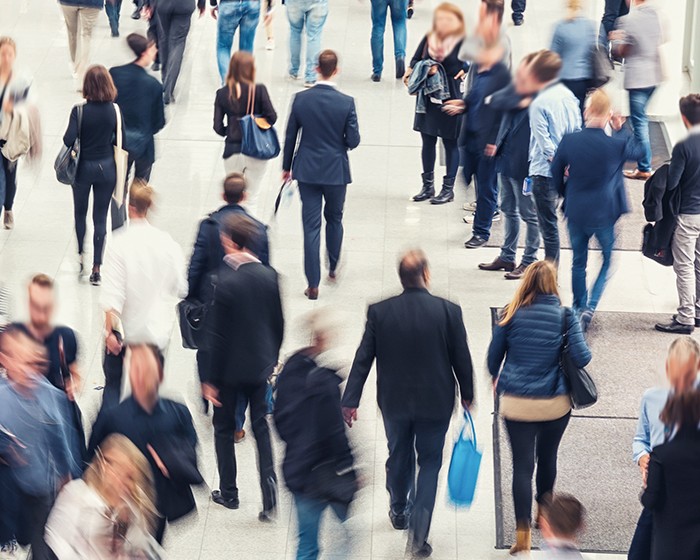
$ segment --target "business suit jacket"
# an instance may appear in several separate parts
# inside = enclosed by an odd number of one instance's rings
[[[347,152],[360,144],[360,137],[354,99],[340,92],[332,85],[321,83],[295,95],[287,124],[284,150],[283,169],[287,171],[291,170],[294,178],[300,183],[327,185],[346,185],[352,182]],[[301,136],[298,147],[296,146],[299,135]]]
[[[700,486],[697,482],[700,478],[700,431],[691,427],[681,429],[670,442],[655,447],[651,454],[646,489],[641,499],[644,507],[653,511],[654,537],[652,541],[652,560],[697,560],[700,556]]]
[[[132,157],[147,160],[151,162],[155,161],[154,135],[160,131],[165,125],[165,117],[163,99],[163,87],[157,79],[147,73],[145,69],[134,63],[124,65],[111,68],[110,73],[117,89],[117,97],[115,101],[122,113],[124,122],[126,142],[125,147]]]
[[[529,168],[529,151],[530,133],[529,116],[527,108],[518,108],[523,97],[516,92],[513,83],[487,98],[485,102],[496,111],[503,112],[498,133],[495,143],[497,147],[497,171],[507,177],[513,178],[521,182],[527,177]]]
[[[473,368],[460,306],[432,295],[426,289],[406,289],[402,294],[370,306],[367,315],[366,329],[354,360],[342,401],[343,407],[358,408],[363,388],[375,358],[377,362],[377,392],[378,404],[385,417],[394,419],[444,420],[451,416],[455,402],[455,383],[459,388],[461,399],[468,402],[473,401]]]
[[[260,263],[241,264],[236,271],[225,259],[220,269],[213,302],[207,318],[211,356],[211,367],[206,381],[218,388],[235,388],[248,385],[255,385],[265,382],[277,363],[284,332],[284,322],[277,271]]]

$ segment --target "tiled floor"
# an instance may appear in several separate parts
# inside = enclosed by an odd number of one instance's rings
[[[471,193],[459,189],[456,203],[440,207],[410,203],[409,196],[419,188],[419,136],[412,131],[413,102],[400,82],[390,79],[391,67],[380,84],[370,83],[369,1],[333,0],[322,44],[341,53],[340,88],[356,97],[363,143],[351,156],[354,181],[350,188],[346,210],[346,236],[342,278],[337,286],[322,285],[320,301],[312,303],[303,298],[304,281],[301,260],[301,228],[298,201],[283,210],[272,227],[272,262],[282,275],[288,328],[283,351],[287,354],[306,342],[300,319],[307,310],[323,307],[337,316],[343,330],[336,356],[347,367],[361,335],[366,304],[400,290],[395,268],[398,251],[407,246],[422,246],[432,260],[434,292],[462,303],[477,371],[478,427],[486,454],[476,502],[470,511],[457,511],[447,504],[442,484],[432,531],[435,558],[482,560],[508,557],[505,551],[495,551],[492,458],[488,434],[493,406],[483,363],[489,336],[489,306],[506,303],[516,287],[497,274],[478,272],[476,264],[496,257],[496,248],[467,252],[462,245],[468,234],[460,207]],[[14,292],[16,316],[25,315],[24,284],[31,274],[41,271],[57,277],[60,299],[59,320],[77,329],[81,337],[81,365],[87,379],[80,402],[88,418],[94,417],[103,380],[100,362],[101,318],[97,308],[99,289],[78,282],[70,191],[54,180],[52,165],[72,105],[80,99],[72,89],[65,29],[57,3],[43,0],[0,0],[0,33],[17,39],[20,66],[33,74],[44,124],[46,155],[39,166],[21,165],[14,231],[0,231],[0,277]],[[209,15],[193,22],[176,104],[168,109],[168,124],[157,140],[158,159],[152,181],[160,196],[152,222],[170,232],[189,254],[198,219],[219,205],[222,142],[211,130],[213,97],[218,84],[214,54],[215,24]],[[257,521],[258,495],[253,442],[238,445],[242,507],[235,513],[209,504],[207,488],[200,491],[198,516],[170,529],[165,545],[172,559],[254,558],[279,559],[294,557],[295,528],[288,496],[285,492],[278,521],[262,527]],[[374,404],[374,386],[370,380],[360,411],[360,420],[350,433],[367,484],[358,497],[354,516],[348,524],[351,548],[331,522],[324,529],[323,544],[327,558],[390,559],[403,557],[404,535],[394,532],[388,523],[383,468],[386,453],[383,429]],[[675,297],[673,275],[635,253],[616,253],[615,274],[601,304],[602,310],[673,311]],[[201,441],[202,464],[209,485],[216,486],[211,420],[198,412],[193,352],[181,349],[176,331],[168,353],[165,391],[186,401],[192,409]],[[290,99],[300,85],[286,81],[287,31],[284,6],[276,11],[277,51],[265,51],[262,30],[257,39],[258,80],[268,85],[283,128]],[[516,57],[546,44],[552,22],[561,15],[556,2],[532,2],[524,28],[511,29]],[[93,61],[109,66],[130,60],[123,39],[110,39],[106,18],[102,16],[95,32]],[[409,53],[430,25],[431,2],[422,1],[409,25]],[[265,182],[261,219],[269,218],[279,180],[279,162],[271,163]],[[145,31],[145,23],[129,20],[130,3],[123,3],[122,36],[133,30]],[[569,251],[563,251],[561,271],[564,299],[570,301]],[[468,13],[473,16],[477,1],[468,0]],[[277,458],[283,450],[276,444]]]

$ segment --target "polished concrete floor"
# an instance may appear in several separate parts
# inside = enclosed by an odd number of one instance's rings
[[[340,89],[356,97],[363,143],[350,157],[355,182],[349,187],[345,218],[346,232],[341,280],[335,285],[322,284],[320,300],[311,303],[304,298],[301,224],[298,200],[283,209],[271,227],[272,262],[282,275],[287,327],[283,353],[288,354],[308,341],[302,319],[309,310],[324,308],[334,315],[342,329],[334,355],[341,367],[348,367],[363,329],[366,304],[400,291],[396,268],[397,256],[404,247],[423,247],[432,263],[433,292],[459,302],[463,309],[476,369],[478,412],[475,420],[485,454],[476,502],[469,511],[457,510],[446,502],[443,473],[431,538],[437,559],[492,559],[508,557],[506,551],[495,551],[493,480],[490,435],[492,397],[483,362],[490,332],[489,306],[505,304],[516,287],[498,274],[477,271],[476,264],[495,258],[498,249],[464,250],[469,228],[462,223],[461,205],[474,194],[459,188],[456,203],[440,207],[413,204],[408,198],[419,188],[419,136],[412,131],[413,103],[401,83],[391,78],[391,40],[387,34],[388,67],[381,84],[370,83],[369,1],[332,0],[322,46],[338,50],[341,57]],[[94,418],[101,395],[102,320],[97,305],[99,289],[78,281],[76,247],[73,230],[71,192],[55,181],[52,166],[72,105],[80,100],[72,84],[64,23],[57,3],[40,0],[0,0],[0,34],[13,36],[18,42],[18,66],[33,75],[45,133],[45,158],[33,167],[21,162],[14,231],[0,231],[0,278],[13,292],[15,317],[26,315],[25,282],[36,271],[56,276],[60,303],[58,320],[75,328],[81,337],[81,365],[86,380],[80,401],[88,419]],[[214,90],[219,86],[215,62],[215,23],[209,16],[194,18],[176,103],[167,109],[168,125],[157,138],[158,158],[151,181],[159,196],[151,221],[171,234],[189,255],[198,220],[220,204],[223,144],[211,129]],[[170,528],[166,543],[170,559],[252,558],[283,559],[295,556],[295,525],[288,493],[283,493],[280,517],[274,524],[261,526],[256,518],[259,502],[253,442],[249,439],[238,446],[242,508],[235,512],[210,504],[206,487],[198,493],[199,515]],[[385,559],[403,557],[405,536],[390,529],[384,485],[385,438],[374,400],[374,383],[370,378],[360,410],[360,419],[350,434],[366,484],[359,495],[352,519],[347,525],[352,545],[349,549],[341,531],[330,521],[323,530],[324,558]],[[673,275],[633,252],[616,252],[615,271],[600,307],[610,311],[673,312],[676,297]],[[200,413],[193,352],[181,348],[176,327],[168,353],[164,392],[185,401],[193,412],[201,443],[202,468],[210,487],[217,488],[211,419]],[[255,48],[259,81],[267,85],[280,116],[279,131],[283,129],[290,100],[301,84],[286,80],[288,32],[284,6],[275,11],[276,51],[265,51],[263,30],[259,31]],[[547,46],[552,23],[563,14],[554,2],[532,2],[523,27],[510,29],[516,60],[528,51]],[[111,66],[131,59],[123,39],[110,39],[106,17],[101,16],[94,34],[93,62]],[[258,217],[268,221],[280,179],[280,161],[270,162]],[[416,14],[408,24],[409,54],[430,25],[431,2],[416,2]],[[561,281],[564,301],[570,303],[570,251],[562,252]],[[131,4],[125,1],[122,16],[122,36],[133,30],[145,31],[145,23],[130,20]],[[472,22],[477,2],[470,0],[466,6]],[[278,460],[283,448],[276,443]]]

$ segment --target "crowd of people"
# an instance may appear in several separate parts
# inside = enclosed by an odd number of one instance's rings
[[[90,63],[90,36],[104,6],[113,36],[119,37],[120,0],[61,0],[76,84],[85,101],[72,109],[62,143],[76,154],[72,186],[80,277],[86,276],[84,243],[90,192],[93,200],[93,252],[89,283],[101,287],[99,300],[104,316],[104,389],[99,414],[88,430],[78,404],[84,374],[79,364],[79,338],[71,327],[54,324],[54,279],[37,273],[27,285],[28,322],[12,322],[0,285],[0,408],[0,555],[10,558],[28,545],[35,560],[161,558],[168,523],[189,515],[196,507],[192,486],[204,483],[198,464],[198,436],[186,405],[160,396],[176,299],[184,343],[195,349],[204,414],[211,408],[219,487],[211,492],[211,502],[233,511],[240,507],[236,445],[244,439],[247,409],[257,450],[262,524],[276,521],[279,493],[271,424],[285,445],[281,471],[297,512],[298,559],[317,559],[322,515],[328,507],[344,522],[362,482],[347,431],[357,421],[364,385],[376,365],[377,399],[387,439],[386,483],[391,527],[407,533],[407,554],[418,559],[431,556],[430,532],[447,432],[456,407],[469,411],[475,404],[473,361],[460,305],[431,294],[429,258],[418,248],[403,253],[398,268],[402,293],[369,306],[364,332],[346,380],[321,358],[335,343],[338,331],[320,311],[305,317],[311,343],[280,362],[286,317],[265,223],[259,220],[259,198],[270,162],[281,152],[282,180],[297,183],[302,209],[305,297],[316,301],[322,278],[321,229],[324,218],[328,281],[339,282],[343,240],[343,210],[351,176],[348,152],[362,143],[355,100],[338,90],[339,55],[321,48],[321,33],[329,11],[328,0],[285,0],[290,27],[289,79],[300,77],[301,32],[307,32],[304,90],[294,95],[281,147],[269,143],[277,117],[270,91],[257,81],[253,44],[262,9],[268,49],[275,48],[272,31],[273,1],[211,0],[211,14],[217,21],[217,64],[222,82],[215,94],[213,129],[224,138],[222,198],[225,204],[200,222],[188,267],[181,246],[147,219],[157,197],[148,182],[156,159],[154,136],[166,125],[165,106],[176,101],[177,83],[193,12],[206,13],[206,0],[134,0],[133,19],[148,19],[148,35],[132,33],[126,39],[134,61],[111,69]],[[587,510],[575,497],[556,491],[558,449],[572,415],[572,387],[562,364],[564,350],[572,366],[582,369],[593,359],[586,335],[609,278],[617,221],[630,207],[623,179],[660,181],[676,231],[664,249],[672,253],[680,305],[670,322],[656,325],[656,330],[690,336],[700,319],[698,243],[700,239],[700,94],[682,97],[679,109],[690,136],[675,146],[664,175],[653,175],[646,106],[662,79],[659,48],[665,38],[661,17],[645,0],[609,1],[600,27],[583,16],[580,0],[566,0],[567,17],[556,25],[550,46],[513,63],[502,0],[481,0],[477,28],[468,30],[460,7],[447,2],[435,7],[432,24],[406,66],[406,24],[415,6],[406,0],[372,0],[372,82],[381,81],[387,12],[393,27],[396,77],[416,99],[413,129],[421,134],[422,189],[411,200],[436,205],[451,203],[460,166],[467,186],[474,184],[475,201],[465,205],[470,251],[487,245],[495,221],[504,220],[505,234],[499,257],[478,267],[519,281],[513,300],[498,313],[487,355],[487,366],[511,447],[516,532],[510,554],[530,553],[533,527],[539,528],[549,558],[582,558],[577,545]],[[700,556],[700,388],[700,345],[688,336],[672,341],[665,366],[669,386],[645,392],[632,451],[641,473],[643,509],[630,548],[629,560],[697,560]],[[0,199],[4,200],[4,227],[11,230],[22,135],[31,136],[19,125],[32,103],[30,82],[15,69],[16,43],[0,36]],[[624,88],[629,91],[631,129],[614,109],[595,61],[599,50],[624,63]],[[571,309],[563,306],[558,281],[561,204],[573,252]],[[591,237],[602,247],[603,263],[589,291],[586,271]],[[434,180],[439,138],[444,149],[446,170],[438,191]],[[524,24],[525,0],[512,0],[513,22]],[[527,231],[522,260],[516,257],[522,221]],[[230,52],[238,31],[240,49]]]

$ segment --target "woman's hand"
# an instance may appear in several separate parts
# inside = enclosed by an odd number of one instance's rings
[[[466,74],[467,73],[463,70],[461,70],[454,76],[454,80],[461,80]]]
[[[432,65],[428,73],[429,76],[435,75],[438,71],[438,65]]]
[[[443,112],[447,113],[450,116],[456,116],[462,114],[465,110],[465,104],[463,100],[456,99],[458,100],[450,100],[445,102],[442,107]]]
[[[407,68],[405,73],[403,77],[403,82],[406,87],[408,87],[409,80],[411,75],[413,71],[413,69],[409,67],[410,68]]]

